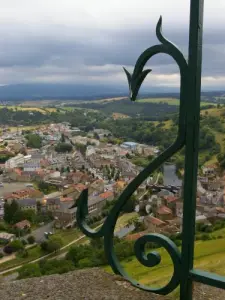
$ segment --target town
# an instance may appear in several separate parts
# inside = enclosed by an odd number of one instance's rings
[[[16,130],[12,131],[6,126],[2,129],[0,156],[1,161],[0,204],[0,254],[2,266],[15,257],[13,253],[19,251],[26,257],[28,248],[35,244],[43,245],[53,235],[64,237],[72,230],[76,230],[76,202],[83,190],[88,189],[88,222],[94,226],[101,225],[121,193],[143,168],[134,163],[137,159],[144,158],[150,161],[160,152],[157,147],[128,141],[118,144],[110,131],[102,129],[95,129],[88,132],[72,127],[70,123],[65,122],[57,124],[41,125],[30,130],[19,125]],[[178,179],[172,164],[169,163],[155,173],[139,186],[136,192],[128,202],[121,215],[124,221],[116,229],[115,236],[130,241],[134,241],[139,237],[147,233],[162,233],[168,236],[178,236],[182,231],[182,216],[183,212],[182,189],[182,180]],[[204,233],[199,238],[209,238],[208,233],[212,232],[212,228],[223,226],[225,218],[225,179],[220,173],[217,164],[202,167],[199,171],[197,190],[196,225],[199,231]],[[74,234],[69,241],[71,242],[77,238]],[[54,246],[50,252],[56,250],[58,246]],[[58,248],[67,243],[59,243]]]

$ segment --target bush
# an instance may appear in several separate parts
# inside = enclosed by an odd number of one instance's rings
[[[19,274],[18,279],[34,277],[40,277],[42,275],[41,272],[40,268],[38,264],[34,263],[35,264],[27,264],[21,267],[18,272]]]
[[[8,231],[9,226],[3,222],[0,222],[0,231]]]
[[[24,246],[27,245],[27,241],[24,239],[20,241],[22,242]]]
[[[88,258],[84,258],[78,261],[78,267],[82,269],[83,268],[88,268],[93,266],[93,265],[92,261]]]
[[[2,252],[0,252],[0,259],[4,257],[4,256]]]
[[[56,252],[62,247],[63,243],[61,239],[56,237],[52,237],[47,241],[45,241],[41,243],[41,246],[40,244],[42,250],[45,251],[50,252],[48,253]]]
[[[40,246],[43,251],[47,251],[48,246],[48,242],[47,241],[43,241],[40,245]]]
[[[23,258],[27,258],[28,256],[29,255],[27,250],[25,249],[22,250],[22,249],[17,252],[17,257]]]
[[[40,264],[39,265],[42,275],[61,274],[74,270],[75,267],[74,266],[72,262],[64,259],[60,260],[54,259],[56,260],[47,260],[43,262]]]
[[[12,254],[13,253],[13,249],[10,245],[6,245],[3,250],[6,254]]]
[[[28,236],[27,240],[29,244],[34,244],[35,242],[35,237],[31,235],[32,236]]]
[[[13,250],[13,252],[15,252],[19,250],[23,250],[24,248],[24,247],[23,243],[19,240],[15,240],[9,243],[9,245]]]
[[[208,235],[210,234],[202,234],[201,239],[201,240],[206,241],[206,240],[210,240],[212,238]]]
[[[71,152],[72,150],[72,145],[67,143],[60,143],[55,147],[55,151],[58,152],[64,153],[67,152]]]
[[[176,245],[178,247],[182,245],[182,241],[180,240],[175,240],[174,242]]]

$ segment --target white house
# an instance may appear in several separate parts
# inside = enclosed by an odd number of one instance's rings
[[[213,166],[206,166],[208,167],[204,167],[203,166],[202,171],[205,176],[211,175],[214,175],[215,173],[215,167]]]
[[[136,150],[137,144],[138,143],[132,142],[125,142],[119,146],[122,148],[132,150]]]
[[[91,155],[96,153],[96,148],[93,146],[89,145],[88,147],[87,145],[86,153],[86,157],[87,157]]]
[[[36,163],[31,162],[24,164],[24,171],[27,172],[34,172],[39,169],[41,168],[41,167],[40,163]]]
[[[12,158],[11,158],[5,162],[5,168],[8,169],[12,169],[17,167],[21,164],[24,164],[25,161],[24,156],[25,155],[19,154],[18,155]]]
[[[59,178],[60,176],[60,172],[58,171],[56,171],[54,172],[50,174],[49,173],[49,178]]]

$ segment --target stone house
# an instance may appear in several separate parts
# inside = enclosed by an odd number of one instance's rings
[[[157,218],[163,221],[165,221],[173,219],[173,214],[171,209],[166,206],[160,206],[157,210],[155,215],[156,217]]]
[[[102,211],[102,209],[106,203],[106,201],[112,201],[114,199],[114,195],[113,192],[109,191],[103,193],[98,196],[92,197],[89,198],[88,205],[88,210],[91,215],[99,215]]]
[[[170,195],[171,196],[164,196],[163,199],[163,204],[169,208],[169,210],[170,208],[174,217],[176,216],[176,203],[179,199],[178,197]]]
[[[4,243],[8,243],[16,239],[16,238],[15,234],[13,234],[6,232],[0,232],[0,241]]]
[[[83,190],[87,188],[87,186],[81,183],[79,183],[77,184],[71,185],[71,186],[63,190],[61,194],[62,194],[63,197],[72,197],[74,199],[78,198],[80,194]]]
[[[35,211],[36,213],[37,211],[37,199],[35,198],[28,198],[24,199],[17,199],[17,203],[18,203],[21,210],[26,210],[31,209]]]
[[[41,209],[43,212],[50,211],[52,212],[60,208],[60,198],[43,198],[41,202]]]
[[[22,230],[26,229],[31,228],[31,224],[28,220],[25,220],[21,221],[15,224],[14,225],[15,228]]]
[[[149,232],[161,232],[162,229],[166,224],[167,223],[155,217],[149,215],[144,218],[143,222],[146,228]]]
[[[70,207],[73,205],[73,201],[71,202],[62,202],[61,201],[60,206],[57,210],[53,211],[53,215],[55,218],[55,226],[61,228],[70,225],[72,226],[76,221],[76,213],[77,209],[76,207],[72,208]]]
[[[97,180],[96,180],[93,182],[88,186],[88,190],[90,195],[94,193],[95,193],[99,194],[104,192],[104,189],[105,185],[103,180],[99,179]]]

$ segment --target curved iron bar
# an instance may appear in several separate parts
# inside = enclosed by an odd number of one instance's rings
[[[101,228],[97,231],[90,228],[86,222],[86,218],[88,214],[88,189],[84,190],[78,199],[77,220],[78,225],[84,234],[91,238],[104,237],[104,245],[106,257],[114,272],[123,276],[134,285],[144,290],[161,294],[167,294],[173,291],[180,283],[180,276],[181,256],[179,250],[173,242],[165,236],[158,234],[148,234],[138,239],[135,244],[134,251],[139,262],[148,267],[152,267],[160,263],[161,259],[160,254],[154,251],[145,256],[144,246],[148,242],[154,242],[165,248],[171,257],[174,267],[174,272],[168,284],[161,288],[151,288],[147,286],[141,285],[133,279],[125,272],[115,254],[113,242],[113,235],[116,223],[121,210],[126,203],[135,191],[150,175],[154,171],[164,162],[183,147],[185,143],[186,105],[187,107],[188,69],[188,65],[183,55],[179,49],[162,35],[162,17],[160,17],[156,27],[156,34],[161,44],[156,45],[149,48],[142,53],[138,59],[132,75],[125,69],[124,70],[127,76],[130,92],[130,97],[133,102],[136,98],[139,90],[146,76],[151,70],[143,70],[144,66],[151,57],[157,54],[162,53],[166,54],[172,57],[179,67],[180,71],[181,84],[180,89],[180,99],[179,122],[177,138],[173,144],[155,159],[143,170],[139,174],[125,189],[120,196]]]

